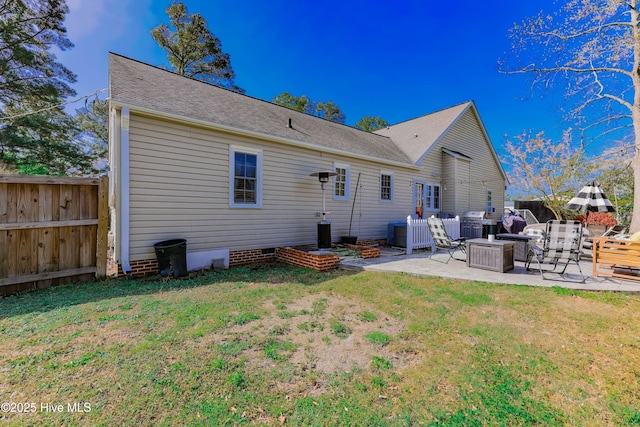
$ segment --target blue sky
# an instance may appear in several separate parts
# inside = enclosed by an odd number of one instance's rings
[[[392,124],[416,117],[470,100],[474,100],[496,150],[501,154],[505,135],[517,135],[526,130],[544,131],[550,136],[558,136],[566,125],[560,112],[563,88],[555,88],[553,93],[543,97],[530,93],[528,76],[499,74],[497,62],[509,49],[508,31],[515,23],[542,10],[554,10],[554,0],[519,1],[423,0],[389,2],[379,0],[307,1],[263,0],[185,0],[188,12],[202,14],[228,54],[237,77],[236,84],[245,89],[248,95],[267,100],[285,91],[317,101],[333,101],[345,112],[349,126],[365,115],[380,116]],[[168,20],[165,11],[171,0],[67,0],[70,10],[66,23],[69,37],[76,47],[58,55],[59,60],[79,77],[74,87],[80,96],[108,87],[107,53],[111,51],[156,66],[167,65],[166,56],[149,35],[150,30]]]

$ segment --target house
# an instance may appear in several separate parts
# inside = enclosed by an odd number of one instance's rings
[[[312,244],[317,241],[317,223],[321,220],[322,200],[320,185],[313,172],[329,170],[338,173],[326,187],[327,220],[331,222],[332,242],[347,234],[353,208],[352,233],[362,241],[385,241],[389,222],[405,221],[410,214],[426,217],[435,214],[459,215],[468,210],[491,210],[490,217],[499,220],[503,205],[506,177],[473,102],[469,102],[369,133],[188,78],[115,54],[109,54],[110,123],[110,201],[115,258],[122,271],[135,274],[153,271],[155,263],[154,243],[177,238],[186,239],[189,268],[211,265],[212,260],[223,259],[226,266],[272,257],[276,247]],[[355,201],[356,182],[360,183]]]

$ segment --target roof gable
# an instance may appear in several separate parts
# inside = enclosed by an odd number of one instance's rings
[[[391,138],[394,142],[409,158],[415,164],[420,164],[422,160],[426,155],[447,132],[470,106],[472,102],[468,102],[458,105],[397,124],[377,131],[375,133]]]
[[[221,127],[244,131],[287,142],[315,146],[320,150],[327,149],[367,158],[374,158],[386,163],[390,162],[413,166],[408,157],[394,145],[388,137],[364,131],[316,117],[193,79],[178,75],[172,72],[115,54],[109,53],[109,78],[110,100],[116,104],[129,106],[134,112],[137,107],[143,110],[182,118]]]
[[[391,138],[396,146],[400,148],[414,164],[421,165],[422,161],[438,143],[456,124],[467,112],[472,113],[478,124],[481,133],[505,181],[507,177],[473,101],[469,101],[464,103],[413,119],[376,131],[375,133]]]

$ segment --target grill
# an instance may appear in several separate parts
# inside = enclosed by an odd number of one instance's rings
[[[486,221],[492,221],[490,220],[486,220],[486,211],[465,211],[461,219],[461,237],[465,237],[470,239],[475,238],[481,238],[483,233],[483,226]]]

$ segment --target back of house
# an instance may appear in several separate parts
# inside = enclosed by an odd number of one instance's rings
[[[189,269],[204,267],[220,261],[227,267],[272,257],[276,247],[311,245],[317,241],[317,224],[322,218],[322,189],[314,172],[329,171],[337,173],[325,187],[326,218],[331,224],[331,241],[337,241],[346,234],[357,236],[359,241],[385,243],[389,223],[406,221],[408,215],[426,216],[444,214],[459,215],[468,210],[485,210],[489,201],[498,208],[491,215],[501,214],[506,178],[472,101],[373,133],[368,133],[189,78],[115,54],[110,54],[110,201],[115,258],[121,273],[143,274],[158,271],[153,245],[164,240],[186,239]]]

